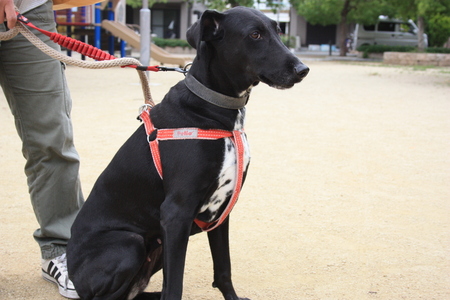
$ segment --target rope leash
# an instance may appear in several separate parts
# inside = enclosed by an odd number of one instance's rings
[[[55,59],[67,64],[90,69],[102,69],[116,67],[128,67],[135,68],[138,72],[140,79],[146,105],[153,107],[155,104],[152,99],[149,86],[148,78],[145,73],[147,71],[177,71],[185,74],[187,72],[186,67],[184,69],[178,68],[172,68],[156,66],[143,66],[137,59],[131,58],[117,58],[102,50],[72,38],[56,33],[47,31],[39,28],[34,25],[25,17],[17,12],[18,21],[13,29],[0,33],[0,41],[11,39],[20,33],[39,49],[46,54]],[[39,31],[50,38],[54,42],[61,46],[96,60],[95,62],[89,62],[76,59],[63,54],[47,45],[27,28],[27,26]]]
[[[43,30],[35,26],[23,16],[18,13],[18,21],[15,28],[0,34],[0,41],[11,39],[20,33],[39,49],[51,57],[67,64],[90,69],[101,69],[115,67],[131,67],[137,70],[140,78],[145,100],[145,104],[141,108],[140,115],[140,119],[144,122],[148,140],[151,133],[156,130],[150,120],[150,109],[155,105],[151,97],[148,79],[144,71],[177,71],[186,75],[189,64],[183,68],[172,68],[156,66],[143,66],[137,59],[131,58],[117,58],[95,47],[74,39],[55,33]],[[244,152],[245,152],[242,132],[238,130],[231,131],[219,130],[204,130],[196,128],[180,128],[178,129],[161,129],[157,130],[157,137],[154,141],[149,141],[150,150],[159,176],[163,179],[161,160],[159,150],[158,140],[189,139],[212,139],[231,138],[236,150],[236,183],[230,199],[227,205],[219,218],[211,222],[204,222],[196,218],[194,221],[203,231],[211,231],[220,226],[226,219],[237,202],[242,187],[244,170]],[[30,27],[42,33],[61,46],[97,60],[96,62],[88,62],[72,58],[63,54],[47,45],[29,30],[26,26]]]

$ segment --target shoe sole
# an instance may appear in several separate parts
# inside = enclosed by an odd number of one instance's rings
[[[79,295],[77,294],[76,290],[72,289],[66,289],[62,286],[59,283],[56,279],[42,269],[42,277],[47,281],[56,284],[58,287],[59,293],[63,296],[70,299],[80,299]]]

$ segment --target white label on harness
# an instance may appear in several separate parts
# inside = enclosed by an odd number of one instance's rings
[[[198,130],[194,128],[195,129],[188,129],[184,128],[186,129],[180,129],[174,130],[173,134],[173,138],[183,139],[188,138],[197,138],[198,134]]]

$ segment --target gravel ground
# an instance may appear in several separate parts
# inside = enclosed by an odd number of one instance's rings
[[[231,216],[231,246],[234,282],[239,295],[255,300],[344,299],[450,299],[450,68],[419,69],[371,64],[306,60],[311,69],[309,76],[300,84],[289,90],[283,91],[272,89],[262,84],[253,90],[248,106],[246,130],[252,150],[252,161],[246,183],[238,203]],[[73,100],[73,119],[76,145],[82,159],[80,174],[86,197],[95,180],[121,145],[139,125],[135,118],[143,99],[136,71],[128,69],[90,70],[68,67],[67,74]],[[40,277],[40,253],[31,235],[37,226],[28,196],[21,147],[7,103],[0,94],[0,237],[0,300],[30,299],[37,300],[61,299],[55,287]],[[212,267],[206,234],[191,237],[186,265],[184,299],[208,300],[221,299],[219,292],[211,287]],[[154,99],[158,101],[183,76],[176,73],[151,73],[151,86]],[[160,290],[161,278],[159,273],[151,282],[149,290]]]

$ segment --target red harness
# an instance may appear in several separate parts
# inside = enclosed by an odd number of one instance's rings
[[[225,210],[219,218],[212,222],[204,222],[196,218],[194,221],[203,231],[210,231],[220,226],[230,213],[237,201],[242,185],[244,169],[244,143],[242,137],[243,132],[238,130],[230,131],[216,129],[206,130],[195,128],[181,128],[177,129],[157,129],[157,134],[154,140],[149,141],[150,150],[152,155],[155,166],[160,177],[163,179],[163,172],[159,148],[159,140],[174,140],[197,139],[215,140],[222,138],[231,138],[235,146],[237,158],[237,163],[236,174],[237,178],[234,190],[231,198]],[[140,118],[144,123],[147,136],[148,138],[152,132],[156,130],[150,119],[150,109],[141,111]]]

